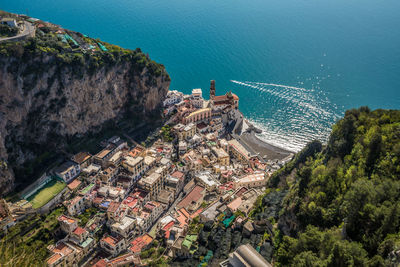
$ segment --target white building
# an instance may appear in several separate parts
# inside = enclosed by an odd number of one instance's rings
[[[119,221],[120,222],[115,222],[115,223],[111,225],[111,231],[120,235],[125,238],[131,237],[130,234],[131,236],[134,232],[133,231],[135,227],[135,223],[136,221],[135,219],[128,216],[126,216]]]
[[[77,196],[74,198],[68,203],[67,208],[69,214],[73,216],[79,214],[86,209],[84,199],[82,196]]]
[[[57,168],[54,171],[57,176],[62,179],[67,183],[71,182],[74,178],[78,176],[80,172],[80,168],[79,164],[75,163],[71,161],[67,161]]]
[[[170,106],[178,103],[182,101],[183,99],[183,93],[176,90],[172,90],[167,93],[167,96],[163,103],[164,107]]]
[[[195,176],[195,180],[199,183],[198,184],[204,187],[209,191],[212,191],[216,189],[220,184],[211,174],[211,173],[207,171],[204,171],[199,173]]]
[[[199,87],[198,89],[194,89],[192,90],[191,99],[192,105],[196,108],[203,108],[203,102],[202,91]]]
[[[115,256],[119,254],[122,251],[126,249],[127,245],[124,238],[121,236],[114,236],[116,237],[110,236],[105,236],[100,240],[100,244],[101,248],[102,248],[113,256]]]
[[[247,175],[235,181],[235,187],[238,188],[243,187],[252,188],[265,187],[267,183],[268,179],[266,174],[263,172],[255,172],[255,173]]]

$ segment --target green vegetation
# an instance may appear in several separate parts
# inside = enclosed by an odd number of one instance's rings
[[[49,254],[47,246],[55,243],[59,237],[54,236],[55,231],[58,226],[57,216],[58,217],[66,210],[62,207],[53,211],[49,214],[45,216],[35,215],[17,224],[9,230],[9,231],[0,241],[0,266],[45,266],[45,261]]]
[[[35,60],[34,68],[26,68],[23,72],[24,76],[35,75],[45,72],[54,66],[61,67],[68,67],[79,79],[86,69],[87,73],[92,74],[98,69],[103,67],[107,68],[117,63],[124,62],[132,62],[132,71],[139,74],[145,69],[147,70],[147,80],[148,85],[155,85],[157,77],[164,76],[166,80],[171,80],[165,70],[164,66],[153,61],[138,48],[134,50],[126,49],[84,36],[79,33],[68,31],[64,34],[56,34],[56,29],[52,29],[47,27],[37,29],[35,38],[31,38],[25,41],[15,42],[6,42],[0,43],[0,55],[17,58],[22,63],[26,63]],[[55,57],[50,61],[44,62],[36,59],[53,54]],[[27,85],[27,91],[32,86]],[[10,71],[15,71],[15,69],[10,69]]]
[[[160,245],[158,241],[157,240],[153,240],[149,247],[141,252],[140,255],[141,260],[147,265],[145,266],[170,266],[168,263],[168,258],[164,257],[165,247]]]
[[[18,32],[18,28],[7,26],[9,25],[0,24],[0,37],[10,37],[15,36]]]
[[[223,220],[232,217],[229,213],[220,216],[213,222],[207,222],[200,228],[198,223],[194,222],[188,228],[197,233],[199,246],[192,259],[173,259],[176,266],[190,266],[203,261],[209,251],[214,252],[209,264],[214,264],[225,258],[241,244],[249,243],[258,250],[267,260],[272,261],[272,255],[277,266],[397,266],[400,259],[397,252],[400,248],[400,209],[399,205],[400,191],[400,111],[378,110],[372,112],[364,107],[357,110],[347,111],[344,118],[334,126],[328,143],[325,147],[318,141],[311,142],[288,163],[271,177],[269,187],[264,195],[258,198],[254,210],[249,214],[258,230],[250,234],[239,228],[226,228],[223,224]]]
[[[66,187],[66,183],[54,179],[53,180],[49,182],[41,189],[36,193],[28,198],[27,200],[31,203],[33,208],[36,209],[41,207],[47,203],[59,193]]]
[[[399,259],[394,252],[400,249],[400,209],[399,205],[400,191],[400,111],[377,110],[372,112],[367,108],[347,111],[344,118],[337,123],[333,128],[327,147],[308,156],[301,164],[297,164],[297,157],[272,179],[273,185],[289,188],[289,192],[285,199],[283,213],[280,218],[295,218],[295,226],[285,231],[290,236],[283,236],[281,242],[277,245],[276,256],[277,266],[395,266]]]
[[[84,227],[87,223],[98,211],[96,208],[92,207],[91,208],[84,210],[86,211],[76,217],[79,219],[79,226]]]
[[[171,142],[172,142],[174,138],[173,137],[171,131],[171,127],[170,125],[166,125],[161,128],[161,134],[164,140],[164,141]]]

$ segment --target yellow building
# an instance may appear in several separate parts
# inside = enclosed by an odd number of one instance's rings
[[[196,126],[193,124],[195,123],[189,123],[188,125],[178,124],[172,128],[180,141],[188,139],[193,137],[196,133]]]
[[[144,170],[144,158],[139,156],[137,157],[126,156],[124,160],[122,162],[122,166],[127,170],[132,173],[135,180],[136,180],[143,174]]]
[[[220,165],[227,166],[229,165],[229,159],[230,161],[229,155],[225,150],[221,148],[213,147],[212,149],[218,160],[218,162]]]
[[[233,139],[228,141],[229,147],[229,151],[234,157],[243,162],[247,162],[249,161],[251,157],[251,153],[236,140],[237,139]]]
[[[184,124],[193,123],[207,119],[210,119],[212,115],[211,112],[211,108],[201,108],[203,109],[199,109],[191,113],[182,119]]]

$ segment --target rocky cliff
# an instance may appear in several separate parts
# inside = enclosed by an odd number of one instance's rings
[[[12,190],[14,183],[13,169],[49,149],[62,149],[68,137],[101,129],[102,125],[111,120],[116,121],[125,117],[134,117],[143,121],[160,112],[161,104],[168,90],[170,79],[163,66],[151,60],[139,50],[127,50],[91,39],[74,32],[75,40],[79,38],[81,48],[69,47],[67,43],[60,42],[59,37],[50,29],[39,31],[35,38],[21,43],[0,43],[0,196]],[[85,45],[91,45],[90,49],[81,49]]]

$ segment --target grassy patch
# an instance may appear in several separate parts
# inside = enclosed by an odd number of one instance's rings
[[[32,205],[33,208],[36,209],[41,207],[47,203],[65,188],[66,184],[63,182],[58,181],[54,179],[47,184],[38,192],[33,195],[27,199]]]

